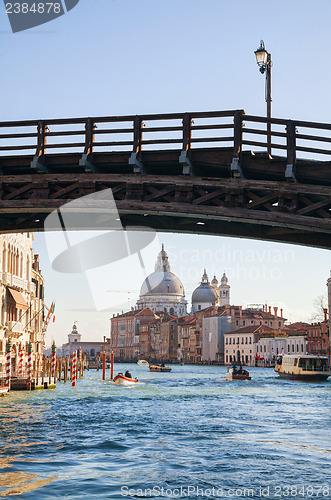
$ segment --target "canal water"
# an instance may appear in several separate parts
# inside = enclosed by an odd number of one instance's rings
[[[172,373],[150,373],[146,367],[115,364],[115,372],[129,370],[141,382],[135,387],[117,387],[101,380],[102,371],[87,371],[74,389],[69,383],[59,383],[55,390],[14,393],[0,399],[0,496],[31,499],[55,499],[189,498],[331,498],[330,472],[331,468],[331,380],[320,383],[303,383],[279,379],[272,369],[251,368],[252,381],[225,382],[225,367],[209,366],[173,366]]]

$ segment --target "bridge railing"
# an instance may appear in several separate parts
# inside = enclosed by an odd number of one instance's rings
[[[190,149],[203,148],[228,148],[233,150],[234,156],[239,158],[241,152],[247,150],[267,152],[267,118],[244,114],[243,110],[222,111],[121,116],[19,121],[13,122],[0,122],[0,156],[31,155],[41,161],[44,156],[65,152],[83,154],[87,157],[94,152],[131,152],[139,156],[143,151],[164,149],[185,151],[189,155]],[[270,118],[272,155],[287,157],[287,162],[294,165],[298,153],[302,158],[323,159],[331,160],[331,124]]]

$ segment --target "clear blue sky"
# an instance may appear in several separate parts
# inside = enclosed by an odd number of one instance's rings
[[[1,120],[23,119],[206,110],[245,109],[248,114],[265,115],[264,78],[258,71],[254,54],[262,37],[273,59],[272,78],[272,116],[330,122],[331,112],[329,48],[331,44],[330,18],[331,6],[329,0],[301,1],[270,0],[263,2],[251,0],[115,0],[80,0],[78,6],[61,18],[35,29],[15,34],[11,33],[4,6],[0,3]],[[266,300],[273,305],[284,305],[287,315],[292,321],[308,317],[315,297],[324,293],[330,266],[330,252],[307,248],[236,239],[169,234],[158,236],[171,250],[173,269],[182,279],[188,300],[206,265],[209,275],[227,270],[231,277],[233,303],[262,302]],[[109,332],[109,313],[69,311],[77,308],[77,300],[88,303],[88,293],[84,296],[82,284],[77,277],[61,275],[55,276],[49,264],[43,235],[36,235],[35,248],[41,255],[41,262],[47,281],[47,299],[57,298],[57,321],[49,329],[49,339],[52,335],[61,344],[75,319],[78,325],[85,338],[101,338]],[[181,262],[182,251],[196,249],[198,253],[197,261]],[[273,278],[262,274],[263,265],[269,270],[277,267]],[[219,247],[225,249],[222,262],[217,261]],[[214,261],[203,251],[207,248],[211,250]]]

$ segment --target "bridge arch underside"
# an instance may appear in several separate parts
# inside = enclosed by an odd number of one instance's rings
[[[65,206],[68,202],[111,188],[123,227],[145,227],[164,232],[202,234],[249,238],[262,240],[297,244],[327,249],[331,249],[331,186],[326,186],[270,181],[220,178],[124,174],[42,174],[0,177],[0,232],[43,231],[45,218],[53,211]],[[112,229],[109,214],[109,205],[101,203],[98,210],[88,210],[83,202],[80,215],[71,226],[65,225],[66,230],[80,229],[91,230]]]

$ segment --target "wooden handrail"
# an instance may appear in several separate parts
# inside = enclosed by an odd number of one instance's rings
[[[54,154],[56,149],[81,148],[81,152],[88,158],[92,155],[95,147],[113,147],[120,146],[140,159],[144,146],[172,145],[187,153],[189,158],[192,147],[219,147],[216,143],[229,142],[233,148],[233,157],[239,161],[243,148],[258,148],[263,151],[267,151],[268,133],[266,125],[270,123],[271,129],[269,140],[280,137],[279,143],[273,141],[271,145],[273,150],[287,150],[287,163],[295,165],[298,152],[331,156],[331,148],[327,149],[331,141],[331,136],[305,133],[297,128],[331,132],[331,124],[305,121],[263,117],[245,114],[244,110],[216,111],[115,116],[51,119],[47,120],[5,121],[0,123],[0,151],[5,152],[14,151],[35,150],[34,157],[41,163],[46,154],[46,148]],[[56,141],[51,142],[54,137],[69,137],[68,142]],[[262,126],[254,128],[245,125],[254,123]],[[104,128],[96,128],[105,124],[110,124]],[[15,129],[12,134],[7,129]],[[272,131],[272,126],[278,129]],[[97,136],[100,142],[95,142]],[[194,120],[201,120],[195,124]],[[77,141],[82,136],[82,141]],[[111,128],[112,123],[115,127]]]

